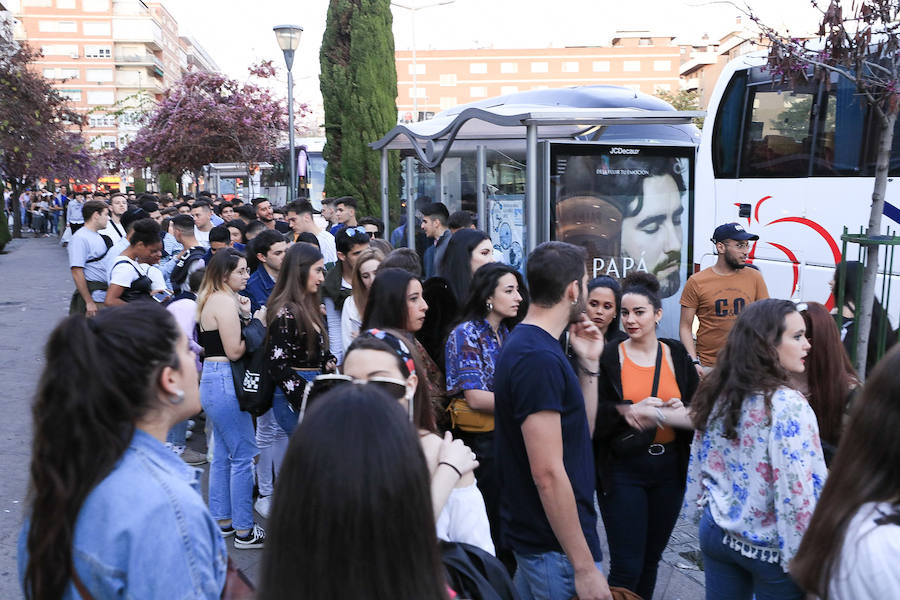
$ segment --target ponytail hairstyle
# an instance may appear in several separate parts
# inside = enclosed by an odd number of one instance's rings
[[[131,442],[136,423],[153,409],[157,403],[158,381],[163,367],[179,368],[176,346],[180,333],[172,314],[155,303],[138,303],[102,310],[90,320],[80,315],[73,315],[62,321],[51,334],[45,348],[45,367],[39,382],[33,409],[33,441],[29,491],[30,523],[27,538],[28,561],[24,577],[25,596],[30,600],[56,600],[63,596],[72,574],[74,535],[79,512],[87,496],[112,470]]]
[[[215,253],[206,266],[204,276],[197,294],[197,315],[201,314],[206,302],[212,294],[221,291],[233,291],[224,284],[226,279],[238,266],[240,261],[245,255],[234,248],[223,248]]]
[[[131,247],[141,243],[146,247],[156,244],[162,243],[159,236],[160,232],[159,224],[154,220],[150,218],[143,218],[134,222],[132,226],[132,232],[129,238]]]
[[[654,311],[658,311],[662,309],[662,304],[660,296],[660,282],[653,274],[641,271],[631,271],[625,278],[623,282],[621,296],[628,294],[634,294],[644,296],[653,307]],[[617,297],[619,307],[621,304],[621,297]]]

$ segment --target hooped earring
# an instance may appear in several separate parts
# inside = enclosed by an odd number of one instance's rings
[[[173,395],[169,399],[170,403],[176,405],[181,404],[184,400],[185,396],[185,392],[182,390],[176,390]]]
[[[487,312],[489,313],[493,312],[494,308],[494,306],[490,299],[488,299],[486,303]]]

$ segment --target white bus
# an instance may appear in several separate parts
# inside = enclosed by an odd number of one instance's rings
[[[830,86],[817,82],[799,87],[777,84],[765,67],[765,53],[753,53],[734,60],[725,67],[712,94],[703,127],[696,165],[694,243],[694,268],[705,268],[715,262],[711,233],[718,224],[736,221],[760,237],[750,255],[765,277],[771,296],[821,302],[831,307],[834,301],[828,285],[841,255],[843,227],[856,234],[868,223],[874,179],[875,147],[872,118],[851,84],[834,76]],[[900,183],[888,181],[882,233],[900,228]],[[895,134],[890,176],[900,175],[900,135]],[[897,292],[891,299],[889,313],[896,314],[900,304]],[[857,259],[856,246],[848,247],[848,259]],[[900,274],[900,265],[894,265],[894,275]]]

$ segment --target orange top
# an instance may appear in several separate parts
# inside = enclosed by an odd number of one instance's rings
[[[622,389],[624,400],[634,403],[639,402],[651,395],[655,365],[645,367],[638,365],[629,358],[625,350],[624,344],[620,344],[621,372]],[[662,346],[663,358],[658,386],[657,397],[665,401],[675,398],[681,398],[681,393],[676,380],[669,356],[665,351],[666,346]],[[672,442],[676,439],[674,430],[669,426],[658,427],[653,443],[663,444]]]

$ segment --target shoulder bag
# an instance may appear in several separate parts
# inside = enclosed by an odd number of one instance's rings
[[[620,458],[634,454],[638,451],[646,449],[654,440],[656,433],[656,429],[640,430],[629,426],[626,431],[620,433],[613,437],[610,443],[610,447],[613,455]],[[657,395],[659,383],[663,351],[662,344],[658,341],[658,346],[651,393],[652,398]]]

